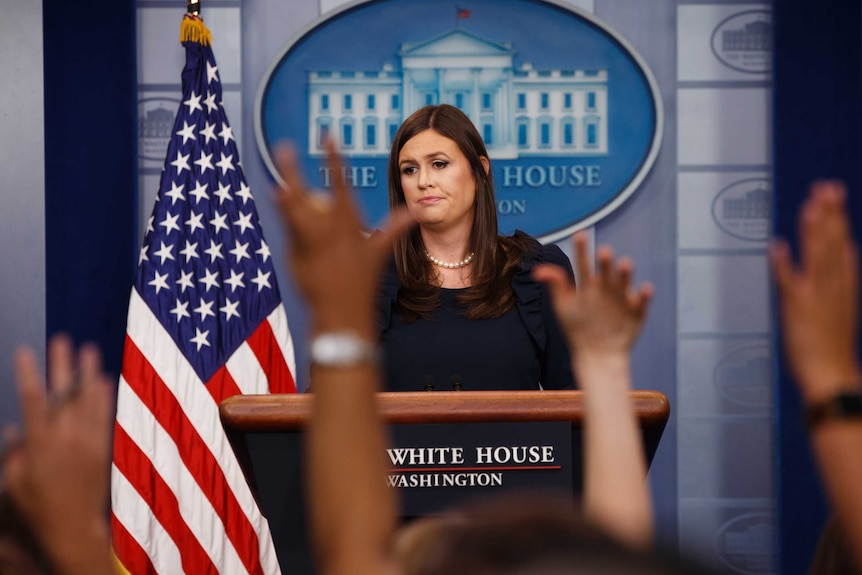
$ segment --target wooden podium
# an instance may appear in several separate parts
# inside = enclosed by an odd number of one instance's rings
[[[515,471],[521,483],[534,481],[540,489],[563,476],[565,486],[575,497],[581,490],[582,473],[581,454],[581,433],[583,417],[583,395],[581,391],[454,391],[450,392],[422,392],[378,393],[378,406],[384,420],[390,427],[395,445],[417,441],[415,432],[436,437],[434,445],[470,439],[475,434],[482,445],[502,433],[510,438],[537,434],[542,443],[557,442],[566,452],[562,471],[545,466]],[[220,407],[222,422],[263,513],[267,517],[282,569],[296,574],[313,573],[308,547],[303,490],[302,455],[302,432],[311,417],[312,394],[237,396],[225,400]],[[631,396],[642,431],[647,462],[651,464],[669,416],[670,408],[666,395],[655,391],[632,391]],[[458,502],[453,493],[474,494],[482,489],[431,489],[424,485],[402,497],[402,506],[424,511],[404,514],[410,516]],[[427,475],[429,471],[452,472],[452,467],[425,467],[419,470]],[[426,502],[429,493],[437,498]],[[419,507],[412,500],[420,496]],[[349,481],[349,469],[343,480]]]

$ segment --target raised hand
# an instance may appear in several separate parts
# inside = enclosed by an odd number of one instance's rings
[[[375,361],[360,361],[346,365],[319,364],[312,372],[313,415],[305,435],[309,520],[317,561],[317,572],[326,575],[333,573],[377,574],[387,572],[390,566],[389,541],[395,524],[396,506],[394,495],[384,482],[386,470],[385,449],[387,443],[384,429],[378,414],[374,393],[380,386],[380,373]],[[378,336],[374,320],[374,299],[379,286],[382,267],[390,255],[393,238],[407,229],[411,222],[405,213],[393,217],[388,228],[367,238],[363,237],[361,221],[341,173],[341,163],[331,142],[327,144],[329,166],[333,174],[334,188],[331,196],[310,191],[302,178],[292,148],[280,148],[275,155],[285,185],[275,194],[290,242],[290,261],[294,275],[311,308],[312,336],[318,336],[330,332],[351,332],[370,346],[376,345]],[[345,470],[349,470],[351,481],[343,482]]]
[[[839,181],[821,181],[812,185],[810,195],[801,209],[799,220],[799,264],[794,264],[787,243],[777,240],[771,247],[771,255],[779,297],[783,344],[787,360],[807,402],[813,402],[830,397],[843,389],[859,389],[860,368],[856,358],[858,327],[859,272],[857,247],[853,240],[845,206],[846,190]]]
[[[652,286],[646,282],[636,289],[630,284],[634,265],[630,259],[624,258],[615,262],[612,248],[602,245],[597,251],[597,274],[591,270],[587,253],[587,235],[581,232],[574,236],[578,285],[576,289],[559,267],[544,264],[535,268],[533,277],[549,286],[557,316],[569,342],[573,356],[588,349],[604,352],[627,353],[635,342],[647,313],[647,308],[653,292]]]
[[[628,258],[615,262],[611,247],[599,247],[597,273],[592,273],[587,255],[587,236],[579,232],[574,238],[578,283],[577,290],[560,268],[546,264],[535,268],[533,277],[549,286],[555,311],[572,351],[573,370],[579,386],[584,392],[584,511],[587,518],[627,544],[639,547],[650,546],[653,535],[652,503],[646,481],[647,468],[638,426],[629,394],[631,387],[630,351],[642,326],[653,291],[652,285],[645,283],[635,290],[630,283],[634,265]]]
[[[309,190],[299,169],[294,151],[289,145],[279,148],[275,155],[279,171],[285,183],[276,193],[276,199],[290,239],[290,260],[298,285],[311,306],[315,320],[314,331],[324,331],[336,328],[350,327],[375,340],[377,335],[365,332],[373,327],[373,299],[378,288],[382,266],[391,253],[392,240],[412,224],[405,211],[392,217],[389,228],[367,238],[363,237],[361,221],[342,174],[342,163],[331,140],[327,145],[327,162],[333,176],[333,190],[331,195]]]
[[[17,350],[15,364],[24,427],[17,443],[6,455],[3,466],[5,486],[15,506],[27,521],[58,573],[111,573],[109,533],[107,522],[113,407],[112,386],[101,370],[99,351],[94,346],[84,346],[76,358],[69,338],[55,335],[48,344],[48,392],[33,351],[27,347]]]

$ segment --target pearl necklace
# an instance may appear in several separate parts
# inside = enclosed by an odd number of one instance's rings
[[[435,258],[429,254],[426,249],[425,254],[429,261],[439,267],[450,269],[456,269],[464,267],[470,263],[473,259],[475,254],[476,253],[472,252],[466,257],[460,261],[454,263],[444,262]]]

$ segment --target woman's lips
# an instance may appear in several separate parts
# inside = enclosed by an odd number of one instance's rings
[[[419,199],[418,202],[419,203],[423,205],[431,205],[437,203],[440,199],[439,197],[431,196],[427,196]]]

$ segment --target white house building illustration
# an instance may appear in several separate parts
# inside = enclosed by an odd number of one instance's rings
[[[309,156],[319,156],[323,154],[322,141],[327,134],[335,135],[342,153],[352,157],[386,156],[398,125],[413,111],[424,105],[446,103],[456,106],[470,117],[485,141],[490,157],[496,159],[514,159],[527,156],[592,156],[608,154],[608,70],[536,70],[528,62],[515,69],[513,62],[515,52],[509,43],[496,43],[460,29],[455,30],[423,42],[402,44],[396,56],[400,61],[400,71],[389,62],[376,71],[312,71],[308,73]]]

